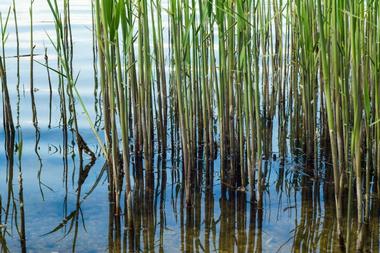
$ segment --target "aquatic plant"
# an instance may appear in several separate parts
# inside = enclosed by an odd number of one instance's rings
[[[304,1],[275,0],[271,1],[251,0],[238,1],[228,0],[170,0],[166,3],[161,0],[92,0],[93,23],[95,91],[99,82],[103,118],[104,140],[100,138],[80,96],[80,89],[73,68],[73,40],[70,21],[70,0],[63,1],[63,8],[59,8],[57,0],[47,0],[54,18],[56,38],[49,37],[58,56],[57,70],[51,67],[46,56],[45,66],[50,80],[50,70],[58,74],[61,109],[61,120],[66,138],[64,144],[67,156],[67,126],[74,130],[81,160],[85,148],[78,124],[76,102],[80,103],[105,156],[114,225],[121,228],[123,192],[126,205],[126,226],[131,230],[133,226],[131,203],[134,189],[139,189],[144,174],[147,185],[152,186],[153,158],[158,155],[164,161],[168,152],[181,155],[174,163],[182,174],[181,187],[187,208],[196,205],[197,183],[203,180],[204,164],[220,158],[220,174],[223,197],[229,188],[241,192],[250,191],[251,201],[261,209],[269,180],[268,163],[273,155],[272,143],[281,142],[281,161],[291,152],[299,154],[305,164],[304,173],[317,181],[332,174],[338,233],[342,248],[349,248],[351,226],[343,227],[343,216],[351,217],[354,212],[359,225],[359,234],[363,237],[362,227],[370,221],[372,182],[380,189],[380,27],[380,5],[378,1]],[[34,39],[33,34],[33,0],[30,9],[30,90],[33,98]],[[330,156],[324,167],[312,166],[318,163],[324,151]],[[2,32],[3,54],[0,69],[5,77],[4,32]],[[207,168],[206,173],[209,179],[214,170]],[[3,98],[4,108],[9,104],[5,94]],[[111,246],[120,249],[120,241]],[[352,207],[355,199],[357,204],[355,213]],[[37,130],[36,111],[33,120]],[[347,191],[349,196],[346,204],[344,195]],[[6,80],[1,82],[6,89]]]

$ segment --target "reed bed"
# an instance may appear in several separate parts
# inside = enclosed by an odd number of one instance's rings
[[[222,186],[244,191],[249,185],[253,195],[257,193],[256,203],[262,203],[261,194],[266,185],[266,174],[262,167],[262,160],[272,156],[266,151],[271,144],[265,137],[274,134],[270,131],[275,117],[279,117],[279,127],[287,129],[295,146],[304,150],[305,163],[316,161],[321,149],[329,148],[332,164],[328,167],[333,173],[337,220],[339,235],[343,238],[342,220],[344,207],[342,196],[350,187],[350,194],[356,192],[358,222],[367,223],[372,181],[379,181],[379,65],[379,1],[259,1],[221,1],[169,0],[166,4],[159,0],[119,1],[95,0],[97,38],[106,136],[106,140],[116,185],[120,175],[117,169],[119,159],[116,120],[120,123],[121,146],[127,192],[130,192],[129,150],[134,151],[134,162],[143,156],[147,171],[154,151],[155,139],[159,145],[158,151],[162,157],[167,148],[175,149],[179,147],[182,154],[181,164],[186,201],[190,206],[197,159],[216,159],[217,149],[220,157]],[[173,140],[178,133],[180,143],[171,142],[171,147],[167,145],[168,132]],[[317,178],[322,172],[315,168],[311,173]],[[168,26],[163,26],[163,19],[168,20]],[[357,187],[351,191],[353,181]],[[330,147],[323,145],[327,139]]]
[[[123,164],[127,191],[130,192],[129,153],[131,145],[137,161],[143,155],[147,169],[153,153],[155,136],[159,142],[161,155],[165,153],[168,129],[179,132],[186,203],[191,205],[191,191],[196,159],[201,149],[201,160],[214,159],[218,147],[222,166],[221,175],[223,184],[241,190],[250,184],[252,191],[262,192],[265,186],[265,175],[262,170],[262,159],[271,156],[264,151],[269,144],[264,138],[276,115],[280,115],[279,127],[290,125],[290,136],[304,151],[307,162],[318,159],[318,149],[327,148],[321,145],[324,137],[329,140],[334,179],[338,224],[341,231],[342,209],[342,194],[354,178],[356,190],[358,220],[364,222],[370,199],[370,183],[379,177],[379,7],[377,1],[348,2],[340,1],[205,1],[185,1],[169,0],[166,7],[161,1],[99,1],[95,3],[97,41],[98,45],[106,141],[115,179],[115,186],[119,185],[118,156],[119,145],[116,120],[120,125]],[[164,16],[169,24],[167,28],[162,25]],[[169,116],[171,125],[167,125]]]
[[[359,237],[363,240],[370,215],[371,199],[380,191],[380,1],[270,0],[211,0],[207,1],[185,0],[92,0],[95,88],[100,87],[104,145],[87,112],[89,122],[96,135],[106,159],[110,196],[116,227],[121,225],[123,192],[126,205],[124,212],[128,218],[125,226],[132,230],[132,193],[138,189],[144,174],[147,181],[152,180],[153,160],[156,155],[165,161],[167,153],[180,153],[181,159],[176,163],[181,173],[186,206],[195,205],[196,183],[202,173],[210,174],[214,171],[201,165],[219,158],[222,194],[228,189],[250,192],[253,203],[262,209],[263,195],[268,185],[267,161],[271,159],[274,129],[280,129],[280,139],[284,161],[287,147],[290,151],[301,150],[306,173],[317,181],[332,173],[338,233],[343,247],[350,245],[350,224],[343,226],[343,217],[357,214]],[[55,21],[56,38],[49,37],[58,55],[58,68],[53,68],[46,62],[50,82],[50,71],[58,74],[61,105],[61,120],[65,137],[69,126],[74,131],[81,160],[86,147],[79,133],[77,118],[76,101],[80,102],[85,111],[73,66],[73,36],[70,23],[70,0],[64,0],[61,8],[56,0],[47,0]],[[7,109],[4,42],[7,33],[2,30],[3,52],[0,68],[3,79],[3,108]],[[33,97],[33,1],[31,1],[31,84],[31,94]],[[315,166],[322,152],[328,152],[330,159],[324,167]],[[115,251],[121,248],[120,242],[114,242]],[[355,213],[352,207],[355,198],[357,206]],[[290,145],[285,144],[288,135]]]

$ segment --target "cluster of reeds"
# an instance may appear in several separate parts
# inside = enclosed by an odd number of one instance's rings
[[[368,222],[369,204],[371,200],[371,182],[376,181],[379,189],[380,165],[380,78],[380,9],[378,1],[295,1],[275,0],[271,1],[249,0],[242,1],[226,0],[203,1],[189,0],[169,0],[166,7],[161,0],[94,0],[94,37],[97,44],[94,51],[101,90],[105,144],[104,152],[108,162],[110,187],[116,218],[120,215],[120,200],[124,179],[127,200],[132,189],[130,163],[143,163],[148,173],[152,170],[152,158],[157,150],[164,158],[170,142],[171,153],[182,152],[181,166],[187,206],[192,204],[193,179],[202,167],[196,164],[197,160],[216,159],[219,150],[221,165],[222,186],[245,191],[248,185],[253,194],[257,192],[257,203],[262,203],[262,193],[266,186],[267,170],[262,168],[262,161],[270,158],[274,121],[281,130],[288,130],[292,145],[304,151],[306,162],[319,160],[319,150],[327,148],[324,141],[329,140],[334,179],[336,210],[339,235],[343,237],[342,221],[343,213],[342,193],[356,193],[358,221]],[[69,103],[76,126],[73,90],[76,82],[70,64],[71,51],[68,18],[62,21],[56,1],[48,1],[55,16],[58,39],[54,43],[60,59],[60,71],[68,83]],[[69,15],[69,2],[65,1],[65,17]],[[310,173],[317,178],[324,172],[315,170]],[[142,167],[137,166],[134,175],[142,174]],[[350,188],[353,181],[357,184],[355,189]]]
[[[371,183],[376,177],[379,186],[379,138],[378,134],[379,126],[377,122],[379,110],[379,79],[380,75],[379,62],[379,28],[378,23],[380,16],[379,3],[375,1],[365,1],[361,2],[351,1],[337,1],[322,3],[318,1],[317,11],[320,34],[319,41],[322,70],[321,86],[323,86],[327,111],[334,174],[336,201],[336,206],[341,206],[342,194],[346,180],[350,186],[354,176],[356,184],[357,214],[359,223],[367,223],[371,198]],[[342,216],[337,207],[337,215],[339,221]],[[345,176],[347,171],[350,175],[348,180]]]

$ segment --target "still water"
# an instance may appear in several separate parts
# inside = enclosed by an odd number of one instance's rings
[[[301,153],[294,149],[290,149],[288,139],[277,127],[275,118],[271,132],[272,137],[265,140],[271,143],[271,157],[264,162],[264,170],[268,177],[266,190],[263,194],[263,206],[259,208],[250,193],[237,190],[231,190],[219,181],[220,161],[205,162],[200,160],[197,168],[200,172],[194,180],[198,189],[191,207],[184,206],[184,195],[180,181],[181,175],[175,151],[167,149],[165,160],[161,154],[154,158],[154,171],[144,171],[143,175],[135,175],[132,205],[134,225],[133,231],[125,229],[123,224],[120,233],[115,232],[111,217],[105,168],[100,149],[81,108],[77,106],[81,134],[90,149],[95,153],[96,159],[86,156],[83,166],[89,170],[84,182],[78,178],[79,160],[76,154],[74,133],[68,132],[66,149],[60,118],[60,105],[57,76],[51,70],[52,96],[50,92],[47,68],[38,63],[45,64],[45,48],[47,51],[49,66],[56,67],[56,56],[48,36],[55,36],[53,20],[46,1],[36,0],[34,4],[34,43],[35,47],[34,82],[34,102],[30,95],[30,60],[28,56],[20,58],[21,77],[17,79],[16,41],[13,15],[9,19],[8,30],[9,35],[6,45],[8,83],[15,123],[20,126],[17,133],[22,133],[23,145],[22,157],[13,163],[13,180],[10,175],[10,166],[3,146],[0,150],[0,190],[2,206],[1,215],[1,252],[21,252],[20,239],[17,231],[19,216],[19,167],[22,172],[24,199],[26,242],[28,252],[107,252],[115,241],[119,241],[122,248],[135,252],[340,252],[341,248],[336,233],[333,186],[330,171],[322,169],[330,162],[321,152],[321,159],[306,166]],[[74,43],[74,53],[73,68],[79,75],[77,87],[98,130],[101,135],[101,109],[99,103],[99,91],[94,86],[93,50],[91,11],[91,2],[87,0],[72,1],[71,15]],[[28,55],[30,51],[29,1],[17,0],[17,18],[19,29],[21,55]],[[367,251],[379,253],[379,216],[376,198],[373,202],[372,224],[365,243]],[[0,11],[4,20],[11,4],[11,0],[1,0]],[[355,252],[356,235],[353,231],[349,251]],[[32,103],[36,106],[37,125],[33,123]],[[322,175],[313,175],[313,166],[320,166]],[[0,143],[4,142],[4,129],[0,127]],[[139,165],[131,164],[136,172]],[[8,202],[10,211],[6,214]],[[351,220],[352,229],[356,226]]]

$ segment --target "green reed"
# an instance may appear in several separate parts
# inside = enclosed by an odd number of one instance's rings
[[[376,154],[377,160],[375,166],[377,169],[377,178],[380,178],[380,126],[379,122],[380,118],[380,88],[378,85],[374,85],[374,91],[373,89],[375,100],[375,118],[377,123],[374,125],[376,133],[376,151],[375,156]],[[379,52],[380,48],[380,43],[372,44],[370,51],[370,55],[375,54],[377,51],[377,56],[374,57],[375,63],[370,70],[375,71],[372,73],[376,73],[374,77],[374,83],[380,83],[380,72],[379,74],[380,66],[380,56]],[[376,1],[373,11],[373,22],[379,24],[380,20],[380,4]],[[378,42],[380,41],[380,26],[377,26],[377,28],[373,34],[373,39]],[[377,187],[379,193],[380,187],[380,180],[378,180]]]
[[[326,108],[331,107],[329,123],[329,130],[334,136],[330,136],[334,164],[334,173],[336,200],[340,202],[345,179],[344,172],[350,173],[348,182],[351,186],[351,172],[355,176],[357,207],[357,218],[360,223],[368,222],[370,204],[371,184],[377,172],[374,165],[377,159],[373,159],[372,155],[377,153],[376,147],[372,144],[379,143],[372,124],[376,119],[377,97],[378,86],[377,82],[379,73],[377,68],[378,64],[374,59],[378,59],[378,52],[374,51],[373,45],[378,45],[378,29],[374,22],[378,17],[378,4],[374,1],[358,3],[354,1],[347,3],[343,1],[333,1],[331,12],[326,2],[324,6],[324,18],[330,19],[330,26],[326,25],[327,29],[325,37],[321,35],[320,44],[322,48],[321,57],[326,61],[323,69],[323,81],[330,84],[330,89],[325,88],[326,98]],[[322,12],[320,12],[319,24],[321,30],[323,23]],[[353,114],[353,119],[348,115]],[[327,61],[330,61],[330,69]]]
[[[328,121],[328,125],[330,136],[331,151],[332,155],[334,176],[334,187],[338,224],[338,232],[341,236],[341,216],[342,218],[341,210],[341,206],[340,185],[339,181],[340,177],[340,173],[337,158],[337,148],[335,127],[333,107],[332,97],[331,90],[330,71],[328,67],[328,62],[327,58],[328,56],[326,46],[326,37],[324,30],[324,25],[322,19],[322,12],[321,1],[318,1],[317,11],[318,19],[318,24],[320,32],[319,38],[321,50],[320,50],[322,61],[324,88],[324,92],[326,100],[326,106]]]
[[[174,109],[181,137],[185,167],[190,165],[187,156],[194,157],[197,140],[212,148],[214,131],[213,118],[217,117],[221,157],[239,158],[239,164],[244,165],[246,160],[252,167],[253,161],[259,161],[262,156],[262,143],[263,125],[275,115],[280,102],[286,104],[284,94],[289,92],[289,108],[281,106],[282,110],[292,110],[294,115],[300,114],[303,120],[295,122],[305,127],[305,133],[297,134],[305,139],[304,147],[309,157],[314,157],[317,139],[316,131],[319,124],[325,124],[323,111],[320,120],[317,111],[321,108],[326,108],[327,124],[337,137],[331,138],[335,163],[334,167],[348,168],[349,146],[348,140],[351,133],[349,114],[354,109],[349,106],[354,97],[348,96],[356,86],[350,80],[350,70],[345,67],[353,53],[347,48],[355,48],[353,43],[346,38],[354,27],[349,21],[350,5],[341,1],[329,3],[322,2],[320,9],[313,1],[274,1],[268,4],[261,1],[210,1],[206,3],[194,1],[179,2],[172,0],[167,8],[159,1],[139,1],[124,3],[100,2],[99,7],[112,8],[102,22],[112,24],[102,28],[110,36],[120,33],[118,23],[122,23],[123,40],[119,40],[122,49],[111,36],[104,45],[112,46],[114,42],[122,56],[119,65],[115,53],[116,64],[112,64],[112,51],[105,54],[103,64],[108,66],[108,71],[123,72],[130,97],[132,121],[135,125],[131,134],[138,150],[140,140],[145,153],[151,154],[153,121],[152,116],[156,118],[157,138],[165,138],[164,123],[167,119],[165,106],[167,101],[166,91],[171,90],[170,104]],[[363,98],[366,102],[366,125],[373,123],[371,99],[377,88],[374,84],[364,88]],[[170,51],[164,49],[162,17],[166,12],[170,22],[168,33],[170,40]],[[166,76],[165,65],[168,61],[165,55],[170,57],[172,66],[168,83]],[[370,24],[366,28],[371,35],[372,40],[376,42],[376,30]],[[137,128],[146,123],[143,134]],[[378,42],[370,48],[374,55]],[[241,175],[252,170],[243,167]],[[234,169],[227,168],[228,174],[235,173]],[[290,31],[301,36],[288,36]],[[373,11],[371,15],[376,19],[377,12]],[[98,38],[104,39],[105,35],[98,34]],[[350,47],[339,48],[341,43]],[[367,61],[369,69],[375,67]],[[293,45],[289,50],[283,46]],[[288,121],[285,112],[283,120]],[[285,56],[293,58],[289,62]],[[292,66],[285,66],[288,61]],[[287,76],[291,83],[287,84]]]
[[[196,162],[220,158],[222,187],[245,191],[248,186],[260,206],[268,181],[268,171],[264,165],[270,158],[276,121],[281,133],[289,131],[291,152],[302,150],[306,164],[317,164],[322,150],[328,150],[333,165],[327,164],[327,171],[316,168],[305,172],[316,179],[331,171],[333,175],[338,235],[343,239],[343,218],[345,214],[343,195],[347,190],[352,193],[352,183],[355,183],[358,222],[368,222],[370,207],[371,183],[376,181],[379,189],[380,165],[380,90],[379,85],[380,53],[379,1],[323,1],[247,0],[243,1],[223,0],[198,1],[194,0],[169,0],[167,6],[160,0],[94,0],[94,35],[98,50],[96,66],[99,71],[104,125],[105,151],[109,169],[110,190],[114,195],[116,216],[120,215],[120,197],[125,179],[126,197],[131,192],[130,163],[144,164],[148,175],[152,169],[152,159],[156,152],[164,158],[170,145],[172,152],[180,152],[184,190],[186,204],[192,205],[195,180],[201,171]],[[76,80],[72,73],[72,50],[69,25],[58,14],[57,4],[49,1],[55,18],[58,37],[55,48],[60,56],[61,71],[68,80],[70,97]],[[136,166],[136,176],[144,174],[140,166]],[[68,19],[70,10],[67,0],[65,12]],[[348,217],[352,213],[349,199]],[[68,102],[73,105],[73,98]]]
[[[131,189],[129,166],[130,155],[129,140],[129,118],[130,112],[129,108],[130,92],[132,89],[128,89],[125,83],[133,83],[133,91],[135,96],[139,87],[135,77],[136,72],[130,73],[129,71],[134,69],[133,65],[135,60],[129,59],[125,56],[129,53],[133,51],[133,38],[130,34],[132,20],[127,20],[132,17],[127,15],[130,7],[124,0],[116,1],[100,1],[98,0],[94,3],[96,16],[96,34],[99,51],[99,66],[101,93],[103,98],[103,102],[105,133],[107,153],[109,163],[110,191],[115,193],[112,197],[115,202],[114,208],[116,225],[120,227],[120,196],[122,189],[123,176],[125,179],[125,191],[126,201],[129,196]],[[120,170],[119,143],[118,136],[117,121],[120,125],[122,154],[122,166],[123,170]],[[139,122],[135,125],[136,131],[143,131],[140,126],[137,130],[137,125],[141,126],[143,122]],[[151,143],[144,143],[145,152]],[[145,100],[134,96],[135,101],[143,101]],[[132,220],[128,219],[127,223],[131,227]],[[134,110],[142,109],[135,106],[133,112],[138,113]],[[150,131],[143,134],[151,136]],[[117,242],[115,248],[121,247]],[[129,69],[128,65],[133,66]],[[136,144],[140,147],[140,143]]]

